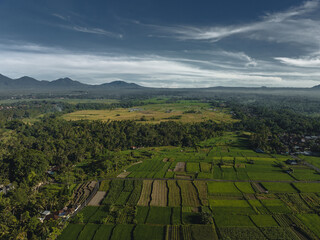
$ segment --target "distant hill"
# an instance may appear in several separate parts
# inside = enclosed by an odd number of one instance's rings
[[[133,83],[129,83],[122,81],[115,81],[110,83],[106,83],[99,85],[94,85],[84,84],[69,78],[61,78],[56,80],[50,81],[40,81],[30,77],[26,76],[16,79],[12,79],[6,76],[0,74],[0,91],[6,91],[11,90],[9,91],[24,90],[38,90],[36,91],[45,90],[80,90],[97,89],[101,90],[106,89],[134,89],[143,88],[143,87]]]
[[[317,86],[312,87],[312,89],[319,89],[320,91],[320,85],[315,85]]]
[[[112,82],[99,85],[102,87],[115,88],[123,88],[132,89],[143,88],[143,87],[137,84],[133,83],[128,83],[124,81],[114,81]]]

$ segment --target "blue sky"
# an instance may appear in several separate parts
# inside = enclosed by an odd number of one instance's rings
[[[27,75],[40,79],[51,80],[63,77],[70,77],[81,82],[92,84],[99,84],[116,80],[122,80],[148,86],[163,87],[253,86],[288,87],[309,87],[320,84],[320,0],[301,1],[293,0],[270,0],[266,1],[248,0],[227,0],[221,1],[203,0],[55,0],[0,0],[0,73],[15,78]]]

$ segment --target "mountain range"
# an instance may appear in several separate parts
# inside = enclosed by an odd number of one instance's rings
[[[4,75],[0,74],[0,92],[9,91],[37,91],[35,92],[44,91],[75,91],[98,90],[125,90],[127,89],[138,90],[151,89],[134,83],[128,83],[124,81],[115,81],[98,85],[85,84],[78,81],[73,80],[69,78],[60,78],[56,80],[51,81],[43,80],[38,80],[31,77],[26,76],[16,79],[12,79]],[[224,87],[211,87],[206,89],[236,89],[243,89],[240,87]],[[311,88],[303,88],[306,90],[320,90],[320,84]],[[262,87],[260,90],[283,89],[295,89],[293,88],[270,88]],[[242,88],[245,89],[258,89],[260,88]]]
[[[73,80],[69,78],[61,78],[56,80],[50,81],[46,81],[44,80],[40,81],[30,77],[26,76],[16,79],[12,79],[0,74],[0,91],[11,90],[51,90],[49,89],[56,90],[72,90],[105,89],[111,89],[115,88],[120,89],[138,89],[143,87],[138,85],[134,83],[129,83],[122,81],[114,81],[109,83],[105,83],[100,85],[91,85],[82,83],[78,81]]]

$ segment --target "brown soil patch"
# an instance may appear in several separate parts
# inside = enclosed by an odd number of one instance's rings
[[[184,162],[178,162],[175,167],[174,170],[174,172],[185,172],[186,163]]]
[[[100,204],[104,198],[106,194],[106,192],[102,191],[98,191],[89,203],[88,206],[100,206]]]
[[[125,178],[132,172],[124,172],[120,173],[117,177],[118,178]]]
[[[160,206],[164,207],[167,206],[167,198],[168,190],[166,185],[166,181],[160,180],[155,180],[153,184],[150,206]]]

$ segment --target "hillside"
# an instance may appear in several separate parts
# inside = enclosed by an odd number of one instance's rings
[[[134,83],[129,83],[122,81],[115,81],[110,83],[106,83],[99,85],[93,85],[85,84],[75,80],[68,78],[61,78],[56,80],[50,81],[40,81],[36,79],[26,76],[16,79],[12,79],[0,74],[0,91],[4,91],[11,90],[9,91],[32,90],[82,90],[95,89],[99,90],[104,89],[133,89],[144,88]]]

